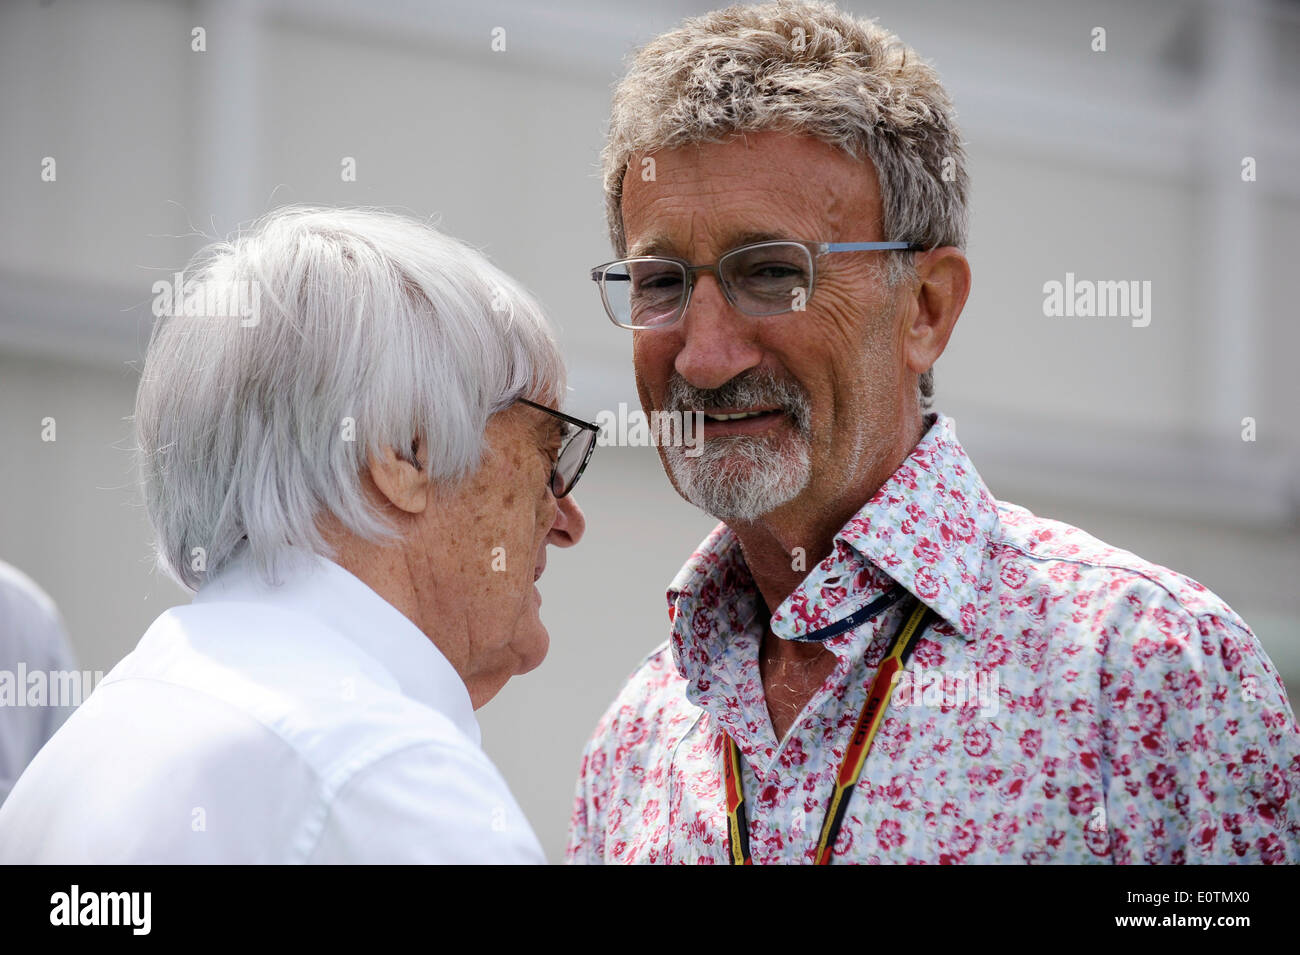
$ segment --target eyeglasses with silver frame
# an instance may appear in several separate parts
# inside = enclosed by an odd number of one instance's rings
[[[692,265],[684,259],[662,256],[632,256],[603,264],[591,269],[591,279],[598,284],[605,311],[616,326],[632,330],[661,329],[675,325],[686,312],[699,272],[713,272],[729,305],[750,316],[769,316],[804,310],[816,286],[816,260],[826,254],[871,251],[922,251],[925,246],[904,242],[808,242],[793,240],[769,240],[742,245],[725,253],[712,265]]]

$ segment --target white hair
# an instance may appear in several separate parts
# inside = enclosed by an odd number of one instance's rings
[[[475,250],[423,223],[380,210],[297,207],[275,209],[233,239],[207,246],[191,261],[173,307],[154,327],[136,399],[134,430],[140,477],[161,569],[192,590],[246,546],[268,582],[289,546],[333,557],[316,521],[330,513],[348,530],[371,541],[392,538],[397,531],[368,504],[360,477],[370,457],[390,447],[407,459],[417,438],[426,442],[429,480],[455,482],[477,469],[488,418],[522,396],[554,403],[564,390],[564,366],[549,323],[529,294]],[[253,307],[233,316],[212,315],[213,287]]]
[[[891,32],[822,2],[784,0],[755,6],[739,4],[687,20],[637,51],[614,93],[608,140],[602,157],[607,219],[611,241],[619,256],[627,253],[621,206],[624,176],[633,156],[705,142],[722,142],[737,134],[773,130],[815,138],[874,165],[882,202],[882,229],[885,240],[913,242],[928,248],[951,245],[966,248],[969,182],[965,152],[951,102],[935,70]],[[911,253],[889,253],[881,277],[891,286],[915,279]],[[927,370],[919,381],[923,407],[933,393],[932,374]]]

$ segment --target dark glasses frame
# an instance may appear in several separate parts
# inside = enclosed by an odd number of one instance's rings
[[[550,476],[550,489],[557,500],[565,497],[573,490],[588,464],[594,450],[600,429],[600,425],[568,415],[527,399],[519,398],[518,402],[546,413],[582,430],[570,435],[563,443],[558,454]],[[582,460],[570,480],[563,484],[561,465],[572,450],[580,447],[579,441],[585,442],[585,449],[581,450]]]

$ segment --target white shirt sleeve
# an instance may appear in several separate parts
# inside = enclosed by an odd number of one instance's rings
[[[498,771],[483,753],[463,747],[432,742],[412,745],[381,758],[353,775],[335,796],[318,843],[306,861],[323,864],[546,864],[539,842]]]
[[[13,691],[25,695],[27,688],[16,684],[21,673],[76,670],[76,661],[58,611],[52,600],[27,575],[0,561],[0,671],[7,671]],[[41,748],[69,716],[72,706],[48,705],[0,705],[0,802],[4,801],[19,776]]]

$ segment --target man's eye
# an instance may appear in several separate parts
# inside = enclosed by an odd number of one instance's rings
[[[661,273],[639,280],[636,284],[636,291],[647,291],[668,288],[675,289],[680,285],[681,279],[679,273],[673,272],[671,273]]]

